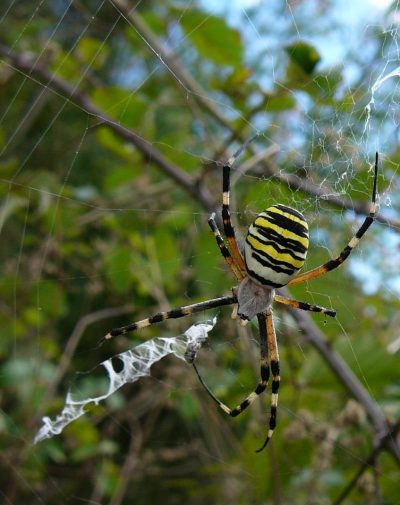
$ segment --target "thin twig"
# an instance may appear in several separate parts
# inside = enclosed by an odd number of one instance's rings
[[[185,90],[190,92],[196,100],[212,117],[231,132],[229,143],[236,139],[242,142],[246,141],[247,136],[245,132],[235,130],[231,123],[223,114],[216,104],[208,98],[207,93],[191,76],[181,64],[177,55],[171,50],[167,50],[139,15],[134,5],[127,0],[109,0],[119,12],[124,17],[143,39],[151,51],[166,67]],[[369,203],[357,202],[332,194],[333,192],[312,183],[308,180],[282,172],[271,160],[271,156],[261,155],[259,159],[263,175],[272,175],[290,188],[302,191],[309,195],[322,199],[339,208],[351,210],[360,215],[369,214]],[[395,231],[400,232],[400,221],[385,217],[378,212],[375,217],[376,221],[386,224]],[[248,147],[254,158],[258,156],[254,146]],[[236,182],[236,178],[231,181]]]
[[[276,144],[272,144],[264,149],[259,151],[250,158],[244,162],[240,164],[237,168],[233,173],[231,177],[231,183],[232,187],[243,175],[247,173],[254,168],[254,166],[258,164],[266,159],[270,158],[279,151],[279,146]]]
[[[364,215],[368,214],[370,205],[368,201],[366,202],[354,201],[348,198],[337,195],[330,190],[321,186],[313,184],[309,179],[300,178],[296,175],[284,173],[270,158],[262,160],[262,169],[268,168],[268,173],[278,180],[290,189],[299,190],[309,195],[328,202],[330,204],[343,209],[350,210],[360,215]],[[400,221],[395,219],[386,218],[380,213],[375,214],[375,220],[388,226],[395,231],[400,232]]]
[[[88,96],[66,81],[52,73],[27,53],[15,54],[6,46],[0,43],[0,53],[3,57],[5,62],[10,62],[10,66],[25,75],[29,74],[30,79],[36,78],[42,86],[61,94],[67,100],[83,109],[87,113],[93,115],[103,125],[111,129],[121,138],[137,147],[146,160],[151,161],[169,177],[192,196],[209,212],[215,210],[216,204],[214,198],[205,186],[199,186],[194,178],[164,157],[160,151],[134,131],[123,126],[107,115],[90,100]]]
[[[73,355],[87,326],[102,320],[132,312],[133,306],[129,305],[127,306],[102,309],[85,315],[77,322],[68,340],[54,377],[43,397],[47,403],[50,403],[52,398],[59,383],[62,379],[68,368]]]
[[[0,53],[6,61],[10,61],[10,66],[31,78],[37,78],[40,84],[62,95],[88,113],[96,117],[106,126],[113,130],[117,135],[136,146],[146,159],[151,160],[169,177],[185,190],[208,211],[215,209],[215,200],[204,185],[197,184],[192,177],[175,165],[166,160],[160,152],[136,133],[117,123],[91,102],[87,95],[80,92],[67,82],[51,73],[47,68],[35,64],[34,59],[26,53],[16,54],[11,52],[8,47],[0,44]],[[319,329],[314,325],[310,317],[300,311],[294,311],[293,315],[311,343],[319,350],[331,368],[355,398],[363,405],[378,431],[388,430],[384,417],[374,402],[341,358],[331,350]],[[284,174],[273,166],[272,173],[283,182],[314,196],[317,196],[343,208],[348,208],[365,215],[366,207],[362,204],[358,204],[332,195],[326,196],[326,192],[321,189],[302,179]],[[400,450],[395,441],[391,440],[387,442],[389,450],[400,463]],[[396,230],[400,230],[397,222],[392,223],[379,215],[376,219],[389,224]],[[263,160],[263,164],[267,165],[270,161]]]
[[[386,433],[384,437],[380,437],[379,441],[371,452],[368,458],[364,460],[362,464],[354,476],[338,497],[332,503],[332,505],[340,505],[344,500],[350,493],[357,483],[360,478],[367,469],[374,468],[375,466],[376,459],[380,452],[390,440],[394,440],[396,438],[398,431],[400,427],[400,422],[398,422],[389,433]]]
[[[131,430],[131,436],[130,445],[123,463],[120,469],[118,481],[115,487],[109,503],[112,505],[121,505],[128,487],[128,484],[135,474],[135,468],[140,460],[139,456],[143,446],[143,432],[139,429]]]
[[[179,167],[168,160],[152,145],[131,129],[124,127],[108,116],[89,99],[87,95],[81,92],[60,77],[54,75],[46,68],[37,63],[33,56],[26,53],[14,53],[6,46],[0,43],[0,54],[9,65],[31,79],[37,79],[39,84],[59,94],[99,120],[100,124],[109,128],[120,137],[136,146],[145,158],[153,163],[180,186],[184,189],[208,212],[215,211],[217,204],[216,200],[204,184],[199,183],[197,179],[189,175]],[[308,180],[282,172],[272,161],[270,157],[260,156],[263,175],[273,176],[290,188],[299,190],[311,196],[322,199],[339,208],[351,210],[357,214],[364,215],[368,213],[370,207],[363,202],[356,202],[334,194],[330,191],[314,184]],[[400,232],[400,220],[390,219],[378,213],[374,219],[387,225],[395,231]],[[249,151],[258,159],[258,155],[252,146],[248,146]],[[242,136],[237,137],[242,141]]]
[[[171,51],[166,49],[155,34],[151,30],[139,14],[135,5],[125,0],[108,0],[127,21],[134,29],[148,46],[150,52],[154,54],[157,58],[169,70],[172,75],[185,90],[191,94],[201,107],[209,112],[221,125],[225,126],[228,130],[232,130],[231,122],[225,117],[215,104],[215,101],[210,99],[207,93],[192,76],[188,73],[180,62],[178,56]],[[238,134],[242,141],[246,139]]]
[[[322,355],[327,364],[350,394],[354,398],[362,405],[374,427],[375,433],[389,434],[385,439],[385,445],[400,465],[400,448],[395,439],[389,435],[393,433],[378,405],[373,399],[340,355],[333,350],[323,334],[310,317],[304,312],[299,310],[287,308],[304,334],[305,339]]]

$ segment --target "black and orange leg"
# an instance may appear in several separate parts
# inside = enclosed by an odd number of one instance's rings
[[[373,189],[369,215],[365,218],[364,222],[350,241],[337,258],[333,259],[322,265],[312,270],[299,275],[289,281],[288,285],[294,285],[319,277],[332,270],[340,266],[349,256],[373,222],[375,217],[377,205],[376,204],[377,181],[378,171],[378,153],[376,153],[375,161]]]
[[[208,223],[213,233],[220,251],[226,262],[234,274],[237,280],[239,281],[243,279],[245,275],[243,271],[240,268],[235,262],[232,257],[227,247],[226,246],[215,220],[215,213],[212,213],[209,219],[208,218]]]
[[[278,396],[280,383],[280,373],[279,354],[274,325],[273,320],[272,310],[268,310],[265,315],[267,334],[268,351],[270,362],[270,366],[272,379],[271,392],[271,406],[268,432],[265,441],[261,448],[255,452],[261,452],[266,447],[270,440],[276,427],[277,417]]]
[[[207,385],[202,377],[194,362],[193,366],[198,377],[202,385],[209,395],[223,411],[232,417],[235,417],[242,413],[245,409],[251,405],[258,396],[264,392],[268,384],[269,376],[269,367],[268,348],[267,335],[266,320],[264,314],[258,315],[260,338],[260,366],[260,371],[261,379],[254,391],[243,400],[238,406],[233,409],[231,409],[225,404],[217,398]]]
[[[103,340],[107,340],[117,336],[126,334],[169,319],[176,319],[191,315],[195,313],[237,303],[237,300],[235,296],[225,296],[181,307],[180,308],[158,313],[150,317],[112,330],[105,336]]]
[[[336,317],[336,310],[327,308],[320,306],[299,301],[279,295],[274,295],[273,301],[285,305],[290,306],[297,309],[319,313],[322,313],[331,317]]]
[[[223,167],[223,193],[222,216],[224,232],[228,242],[233,259],[237,266],[244,272],[246,271],[245,264],[238,247],[233,226],[231,221],[230,208],[230,171],[238,156],[245,150],[249,143],[253,141],[257,136],[257,134],[244,143],[236,153],[230,158],[228,160]]]

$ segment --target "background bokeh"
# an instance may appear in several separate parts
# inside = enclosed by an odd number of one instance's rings
[[[0,310],[1,453],[0,494],[4,504],[213,504],[400,504],[399,479],[400,450],[396,432],[381,440],[400,419],[399,342],[400,245],[399,196],[399,14],[397,2],[291,1],[177,1],[83,0],[79,1],[7,0],[0,7],[0,208],[1,245]],[[271,445],[261,454],[255,454],[266,433],[270,392],[235,420],[221,413],[202,389],[189,365],[171,356],[153,366],[151,376],[120,390],[54,438],[32,445],[43,415],[56,417],[78,372],[87,371],[114,355],[156,336],[178,336],[194,322],[218,315],[218,322],[197,362],[218,397],[233,407],[257,384],[259,361],[257,325],[240,328],[231,320],[229,308],[155,326],[97,347],[100,340],[110,329],[167,309],[229,293],[234,284],[206,223],[209,214],[221,204],[221,164],[256,131],[260,134],[242,157],[233,176],[233,216],[242,234],[257,213],[271,203],[284,203],[304,212],[310,226],[312,243],[306,265],[308,270],[339,253],[364,218],[371,195],[375,150],[380,153],[379,217],[351,258],[340,270],[290,290],[292,297],[338,310],[337,319],[307,314],[302,322],[279,306],[275,310],[282,374],[278,423]],[[332,365],[336,356],[366,397],[361,399]],[[315,339],[327,347],[324,356]]]

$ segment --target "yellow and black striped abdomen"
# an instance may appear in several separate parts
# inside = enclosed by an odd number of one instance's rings
[[[268,287],[276,288],[286,285],[296,272],[303,266],[307,253],[309,243],[308,226],[303,215],[299,212],[289,207],[279,204],[270,207],[259,214],[248,230],[245,243],[245,259],[247,271],[250,277],[257,282]]]

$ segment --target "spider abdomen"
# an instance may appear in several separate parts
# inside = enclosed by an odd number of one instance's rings
[[[275,288],[284,286],[303,265],[307,254],[309,242],[308,226],[303,215],[298,211],[286,206],[280,204],[272,206],[261,212],[250,226],[247,234],[244,248],[246,268],[249,276],[258,283],[268,287]]]

